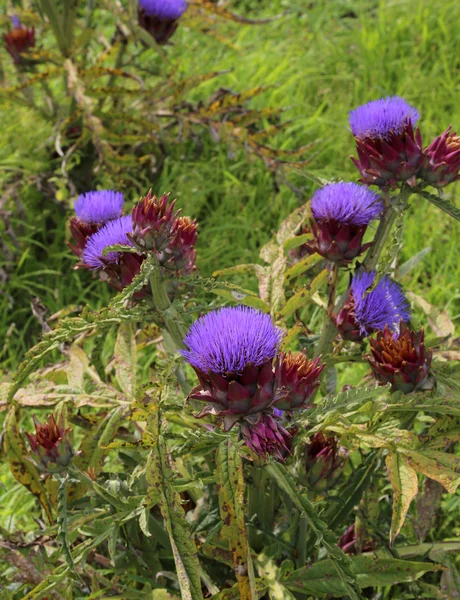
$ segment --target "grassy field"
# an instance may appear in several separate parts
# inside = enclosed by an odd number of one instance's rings
[[[272,140],[270,145],[287,149],[315,142],[307,170],[328,179],[357,179],[357,173],[348,157],[354,152],[354,143],[347,127],[347,114],[354,106],[388,94],[401,94],[421,111],[420,126],[426,143],[452,123],[460,127],[460,78],[458,73],[460,50],[460,5],[455,0],[343,1],[299,1],[289,2],[237,2],[233,10],[257,19],[287,11],[280,20],[257,26],[221,22],[219,32],[229,43],[180,26],[167,53],[172,63],[184,77],[217,69],[231,71],[202,85],[189,100],[208,96],[221,86],[238,91],[266,85],[267,89],[252,101],[255,107],[282,107],[289,126]],[[39,166],[44,139],[51,133],[51,123],[36,124],[36,115],[0,99],[0,112],[4,125],[0,151],[3,185],[3,210],[9,210],[11,223],[19,229],[19,240],[10,239],[5,231],[0,266],[9,262],[0,305],[0,338],[4,340],[1,361],[8,371],[18,364],[24,351],[39,339],[40,327],[30,308],[31,296],[39,297],[49,316],[68,306],[88,303],[94,308],[106,302],[111,294],[87,274],[73,271],[74,258],[66,247],[66,217],[70,212],[70,198],[67,205],[43,199],[44,192],[33,186],[22,186],[21,173]],[[296,173],[281,174],[276,181],[260,160],[212,141],[205,135],[198,146],[188,144],[172,152],[160,174],[152,175],[151,184],[155,192],[171,191],[186,212],[199,220],[198,263],[203,274],[209,275],[216,269],[257,259],[258,251],[285,216],[302,201],[283,180],[302,190],[304,200],[308,199],[316,186],[311,180]],[[403,235],[402,262],[427,246],[432,250],[407,279],[406,286],[440,308],[445,308],[456,323],[460,314],[460,272],[456,223],[420,197],[413,197]],[[15,187],[21,186],[20,205],[8,203],[8,196]],[[117,182],[100,173],[101,185],[117,188]],[[27,160],[16,152],[21,143],[30,149]],[[454,201],[460,185],[448,187],[447,196]],[[134,190],[128,200],[134,201],[138,193]],[[13,252],[14,265],[8,257],[8,249]]]

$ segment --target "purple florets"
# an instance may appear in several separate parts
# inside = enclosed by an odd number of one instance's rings
[[[92,269],[104,268],[106,263],[118,263],[119,252],[110,252],[103,256],[103,250],[109,246],[118,245],[116,244],[133,246],[132,242],[128,239],[127,234],[132,231],[132,217],[129,215],[108,222],[100,229],[88,238],[82,256],[83,262]]]
[[[84,223],[90,224],[104,225],[107,221],[121,217],[123,208],[124,198],[123,193],[111,190],[101,190],[99,191],[91,191],[80,195],[74,204],[75,211],[78,219]]]
[[[359,226],[368,225],[370,221],[376,218],[380,215],[384,208],[383,203],[378,194],[371,191],[367,187],[354,183],[344,183],[330,184],[321,189],[316,191],[312,199],[311,206],[312,213],[315,220],[319,222],[328,221],[334,221],[338,223]]]
[[[273,324],[269,315],[253,308],[240,306],[224,308],[211,312],[200,318],[192,325],[184,339],[184,343],[189,349],[180,352],[188,362],[205,373],[209,371],[220,374],[233,373],[241,373],[248,364],[258,366],[274,357],[278,349],[283,334],[281,330]]]
[[[184,0],[139,0],[139,5],[147,15],[156,17],[160,20],[175,20],[181,17],[187,8],[187,2]]]
[[[410,316],[409,305],[399,285],[391,280],[388,276],[383,276],[373,290],[367,293],[367,291],[372,285],[376,276],[376,272],[364,272],[353,277],[351,286],[354,302],[354,318],[360,328],[361,334],[369,335],[374,330],[384,329],[386,325],[392,330],[399,333],[399,325],[401,320],[405,322],[409,320]]]
[[[405,130],[409,122],[414,127],[419,117],[419,112],[402,98],[397,96],[379,99],[357,107],[356,109],[350,112],[349,119],[349,125],[354,136],[360,139],[370,138],[373,139],[389,139],[393,134],[399,135]]]
[[[12,17],[11,15],[11,22],[14,28],[17,29],[21,27],[21,23],[20,19],[17,15],[13,15]]]

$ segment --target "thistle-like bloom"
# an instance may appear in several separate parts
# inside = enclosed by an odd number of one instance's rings
[[[69,463],[74,455],[72,447],[68,438],[70,428],[64,429],[62,421],[58,425],[53,415],[49,418],[47,423],[41,424],[34,415],[33,418],[35,429],[35,435],[26,433],[32,452],[35,456],[35,461],[40,469],[50,472],[58,472],[63,470]]]
[[[23,62],[24,58],[22,55],[35,45],[35,32],[34,28],[30,28],[22,25],[18,17],[14,15],[11,19],[13,27],[11,30],[3,35],[6,49],[13,59],[14,63],[19,64]]]
[[[178,24],[178,20],[186,10],[188,6],[186,0],[139,0],[138,22],[140,26],[150,33],[159,44],[166,44],[177,28]]]
[[[91,191],[80,195],[74,204],[75,212],[79,221],[89,225],[103,225],[109,221],[118,218],[122,216],[124,200],[124,195],[120,192],[109,190],[101,190],[99,191]]]
[[[335,323],[343,338],[352,341],[359,341],[373,332],[388,327],[394,332],[398,332],[400,321],[408,321],[410,317],[409,306],[400,286],[387,276],[383,276],[376,286],[371,290],[376,274],[375,272],[363,272],[353,277],[349,296],[344,306],[335,319]]]
[[[299,478],[304,484],[318,492],[323,492],[333,487],[342,472],[348,456],[346,450],[340,447],[336,438],[332,435],[326,435],[321,432],[318,432],[310,438],[309,443],[305,444],[300,460],[299,469]]]
[[[109,221],[95,233],[88,238],[82,254],[82,258],[85,265],[90,269],[103,269],[107,264],[114,263],[118,263],[120,252],[114,251],[104,255],[103,252],[107,247],[115,245],[126,245],[133,246],[132,242],[128,239],[128,235],[132,230],[132,222],[131,215]]]
[[[398,182],[407,182],[415,185],[415,178],[423,162],[422,145],[421,135],[418,129],[414,134],[414,127],[419,117],[418,111],[407,103],[404,99],[397,96],[393,96],[374,101],[358,107],[350,113],[349,124],[355,138],[359,159],[351,158],[361,174],[360,181],[366,184],[394,188]]]
[[[286,410],[293,410],[308,407],[310,399],[316,389],[320,385],[319,377],[325,365],[320,363],[320,357],[314,360],[309,360],[303,352],[299,352],[293,353],[289,352],[287,353],[282,353],[276,358],[275,373],[276,380],[275,401],[275,405],[277,409]]]
[[[383,385],[391,383],[393,392],[397,390],[408,393],[418,389],[427,389],[429,383],[428,378],[431,365],[432,355],[431,350],[426,350],[424,343],[424,331],[414,332],[409,330],[405,323],[401,323],[399,336],[395,337],[388,327],[377,333],[376,339],[370,338],[372,356],[367,357],[374,375],[379,383]]]
[[[190,392],[189,398],[198,399],[207,403],[198,416],[213,414],[223,418],[224,429],[229,430],[238,420],[247,419],[253,426],[259,421],[264,410],[271,410],[275,382],[272,363],[282,337],[281,329],[274,326],[269,315],[255,309],[244,307],[229,307],[214,311],[198,319],[189,330],[183,342],[189,348],[180,352],[197,373],[200,384]]]
[[[353,183],[333,183],[315,192],[311,204],[313,218],[310,223],[315,239],[310,246],[311,250],[316,252],[331,261],[343,263],[349,262],[368,248],[371,244],[362,245],[363,237],[367,227],[371,221],[379,217],[383,210],[383,203],[379,196],[366,187]]]
[[[87,239],[101,228],[108,221],[121,217],[123,208],[124,198],[122,193],[110,190],[103,190],[99,191],[93,191],[80,195],[74,204],[76,216],[71,218],[69,227],[74,243],[68,243],[71,249],[80,259],[85,248]]]
[[[460,137],[456,133],[451,131],[452,127],[450,125],[445,132],[434,140],[424,151],[424,162],[419,176],[425,182],[436,187],[441,188],[455,181],[460,179]]]

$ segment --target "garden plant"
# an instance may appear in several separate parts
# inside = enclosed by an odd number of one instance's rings
[[[182,30],[231,49],[241,27],[254,37],[292,17],[282,4],[253,18],[250,3],[172,0],[109,2],[39,0],[8,8],[3,39],[6,68],[1,100],[49,129],[32,166],[21,151],[2,177],[7,202],[3,225],[6,283],[21,281],[14,268],[33,257],[40,264],[49,246],[66,261],[68,290],[53,295],[73,299],[50,314],[46,284],[11,286],[8,304],[27,333],[18,344],[13,330],[5,334],[1,396],[4,501],[17,504],[2,513],[0,524],[0,582],[3,598],[238,599],[453,599],[460,596],[458,489],[460,482],[460,367],[455,325],[444,306],[434,306],[409,281],[414,271],[422,281],[428,246],[408,255],[404,239],[416,211],[425,210],[437,223],[448,223],[453,238],[460,213],[452,193],[460,176],[460,139],[453,123],[438,121],[435,135],[425,132],[424,115],[414,94],[407,98],[390,87],[350,106],[339,124],[353,154],[348,172],[314,171],[318,140],[283,140],[292,123],[279,108],[266,105],[267,86],[231,89],[215,82],[227,74],[219,69],[185,75],[169,56],[183,44]],[[161,188],[172,163],[199,163],[203,154],[225,171],[228,160],[257,166],[270,192],[264,199],[267,219],[282,185],[291,199],[249,252],[242,250],[248,232],[225,246],[226,227],[214,231],[208,220],[214,204],[183,202],[173,183]],[[28,210],[45,214],[35,248],[27,250]],[[213,250],[223,243],[231,257],[221,262],[199,242],[203,234]],[[57,279],[60,273],[44,262],[34,275]]]

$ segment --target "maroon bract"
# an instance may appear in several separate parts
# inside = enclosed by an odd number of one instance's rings
[[[165,250],[171,242],[175,225],[179,212],[174,210],[175,201],[170,202],[169,198],[169,194],[164,194],[158,199],[150,190],[147,195],[139,200],[132,210],[132,232],[128,237],[137,248],[142,252],[146,252],[150,251],[161,252]]]
[[[35,461],[40,468],[49,472],[58,472],[63,470],[69,463],[74,455],[72,447],[68,438],[70,428],[64,429],[62,423],[57,424],[53,415],[49,418],[47,423],[41,424],[35,416],[33,418],[35,429],[35,435],[26,433]]]
[[[14,63],[19,64],[23,62],[24,58],[22,55],[35,45],[35,32],[34,28],[30,28],[22,25],[17,17],[13,19],[14,28],[2,35],[4,40],[6,49],[13,59]]]
[[[76,217],[72,217],[69,226],[70,232],[75,243],[68,242],[68,246],[77,257],[81,258],[87,239],[101,227],[96,224],[88,224],[81,221]]]
[[[432,350],[426,350],[424,342],[424,331],[422,330],[416,333],[410,330],[405,323],[401,322],[400,333],[397,337],[386,326],[383,331],[379,331],[375,339],[370,339],[372,355],[367,357],[375,377],[381,385],[390,383],[394,391],[398,390],[404,393],[409,393],[415,390],[431,387],[431,383],[428,379],[432,358]]]
[[[291,434],[272,416],[268,414],[260,414],[253,424],[248,418],[243,422],[240,430],[242,438],[245,440],[247,446],[258,455],[263,457],[272,456],[283,462],[290,453]]]
[[[434,140],[424,151],[424,159],[422,168],[420,174],[420,178],[427,183],[436,187],[441,188],[455,181],[460,179],[460,137],[456,133],[451,131],[452,127],[450,125],[445,132]]]
[[[209,371],[205,373],[198,368],[193,367],[197,374],[200,384],[191,391],[188,398],[203,401],[206,405],[197,416],[202,417],[208,414],[212,414],[222,418],[224,426],[224,430],[228,431],[239,420],[243,417],[261,413],[272,405],[275,380],[271,359],[260,365],[256,366],[250,364],[244,368],[241,374],[232,373],[220,374]]]
[[[320,383],[319,377],[325,365],[320,363],[320,357],[312,361],[302,352],[293,353],[290,352],[286,353],[282,353],[277,357],[275,365],[275,376],[276,380],[275,393],[275,407],[282,410],[293,410],[301,408],[307,408],[310,400],[314,392]]]
[[[179,271],[183,274],[190,274],[196,269],[196,255],[195,246],[197,239],[197,225],[195,220],[191,220],[188,216],[177,218],[173,226],[171,241],[165,250],[160,254],[159,259],[160,264],[166,268]]]

